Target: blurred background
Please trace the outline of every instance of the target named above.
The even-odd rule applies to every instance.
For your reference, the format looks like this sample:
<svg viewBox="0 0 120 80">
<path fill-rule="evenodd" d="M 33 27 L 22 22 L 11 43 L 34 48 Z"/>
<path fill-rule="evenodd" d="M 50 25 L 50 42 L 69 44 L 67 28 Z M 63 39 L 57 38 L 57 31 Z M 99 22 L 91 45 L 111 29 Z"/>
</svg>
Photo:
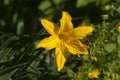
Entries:
<svg viewBox="0 0 120 80">
<path fill-rule="evenodd" d="M 82 22 L 84 20 L 89 23 L 100 23 L 102 18 L 101 19 L 101 15 L 105 14 L 113 7 L 114 9 L 114 5 L 115 4 L 111 3 L 117 0 L 86 0 L 88 1 L 80 0 L 34 0 L 24 0 L 26 1 L 20 0 L 0 0 L 0 30 L 5 33 L 22 34 L 32 34 L 40 31 L 41 29 L 42 28 L 39 20 L 43 18 L 45 18 L 51 20 L 55 22 L 58 22 L 61 17 L 61 13 L 62 11 L 66 11 L 70 13 L 70 14 L 73 18 L 73 21 L 76 26 Z"/>
</svg>

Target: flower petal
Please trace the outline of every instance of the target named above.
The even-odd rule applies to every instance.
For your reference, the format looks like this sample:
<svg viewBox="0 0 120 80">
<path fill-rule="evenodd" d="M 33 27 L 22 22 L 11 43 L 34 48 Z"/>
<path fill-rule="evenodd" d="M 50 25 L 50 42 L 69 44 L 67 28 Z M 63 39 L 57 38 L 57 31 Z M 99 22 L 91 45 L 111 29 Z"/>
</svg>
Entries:
<svg viewBox="0 0 120 80">
<path fill-rule="evenodd" d="M 56 56 L 57 68 L 58 71 L 62 70 L 66 61 L 65 52 L 66 54 L 66 48 L 62 46 L 58 47 L 57 47 L 55 52 L 56 54 Z"/>
<path fill-rule="evenodd" d="M 54 23 L 50 21 L 43 19 L 42 18 L 41 23 L 46 30 L 46 31 L 52 35 L 55 35 L 55 31 L 54 31 L 56 27 Z"/>
<path fill-rule="evenodd" d="M 88 73 L 88 77 L 91 78 L 99 78 L 97 77 L 101 74 L 100 73 L 98 69 L 94 69 L 92 72 Z"/>
<path fill-rule="evenodd" d="M 93 31 L 93 28 L 90 26 L 82 26 L 80 27 L 74 28 L 73 30 L 73 34 L 76 38 L 81 39 L 83 39 L 85 36 Z"/>
<path fill-rule="evenodd" d="M 69 13 L 63 11 L 62 14 L 62 18 L 60 20 L 60 28 L 59 33 L 62 33 L 64 31 L 71 31 L 73 29 L 73 25 L 71 21 L 72 19 L 70 15 L 69 14 Z"/>
<path fill-rule="evenodd" d="M 51 36 L 46 38 L 45 38 L 38 43 L 37 48 L 41 48 L 42 47 L 47 49 L 48 50 L 52 49 L 56 47 L 58 42 L 58 38 L 55 36 Z"/>
<path fill-rule="evenodd" d="M 79 40 L 76 40 L 68 44 L 65 44 L 65 45 L 67 48 L 70 53 L 71 51 L 71 54 L 75 55 L 84 54 L 88 54 L 88 52 L 86 46 L 82 44 Z"/>
</svg>

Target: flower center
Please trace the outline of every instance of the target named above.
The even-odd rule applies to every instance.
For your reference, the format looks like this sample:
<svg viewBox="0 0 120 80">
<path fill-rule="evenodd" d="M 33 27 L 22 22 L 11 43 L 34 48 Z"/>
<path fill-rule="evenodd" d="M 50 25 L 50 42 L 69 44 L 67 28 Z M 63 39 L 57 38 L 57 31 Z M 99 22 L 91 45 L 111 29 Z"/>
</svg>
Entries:
<svg viewBox="0 0 120 80">
<path fill-rule="evenodd" d="M 69 32 L 64 32 L 58 35 L 58 36 L 61 41 L 66 43 L 70 43 L 72 41 L 73 37 L 71 33 Z"/>
</svg>

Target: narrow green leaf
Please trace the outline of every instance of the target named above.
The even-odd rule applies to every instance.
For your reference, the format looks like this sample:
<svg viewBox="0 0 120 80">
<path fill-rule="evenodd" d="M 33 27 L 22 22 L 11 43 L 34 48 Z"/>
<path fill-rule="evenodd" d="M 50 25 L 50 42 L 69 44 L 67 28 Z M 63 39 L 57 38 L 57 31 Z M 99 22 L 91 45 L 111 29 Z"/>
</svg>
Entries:
<svg viewBox="0 0 120 80">
<path fill-rule="evenodd" d="M 0 70 L 0 75 L 6 73 L 8 73 L 8 71 L 11 71 L 19 67 L 23 67 L 21 66 L 26 65 L 26 63 L 22 63 L 22 64 L 15 65 L 4 69 L 2 70 Z"/>
</svg>

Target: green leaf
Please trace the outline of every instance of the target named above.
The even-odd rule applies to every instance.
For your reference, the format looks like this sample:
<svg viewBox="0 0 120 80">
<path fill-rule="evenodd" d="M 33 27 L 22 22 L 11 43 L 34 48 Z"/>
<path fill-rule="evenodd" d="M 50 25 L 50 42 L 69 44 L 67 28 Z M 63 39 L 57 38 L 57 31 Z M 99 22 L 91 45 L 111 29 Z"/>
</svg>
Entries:
<svg viewBox="0 0 120 80">
<path fill-rule="evenodd" d="M 84 0 L 77 0 L 76 8 L 77 7 L 81 7 L 85 6 L 90 3 L 95 2 L 95 0 L 86 0 L 88 1 Z"/>
<path fill-rule="evenodd" d="M 83 55 L 83 59 L 87 61 L 89 61 L 89 56 L 87 55 Z"/>
<path fill-rule="evenodd" d="M 120 49 L 118 52 L 118 56 L 120 59 Z"/>
<path fill-rule="evenodd" d="M 77 75 L 77 80 L 85 80 L 85 76 L 86 77 L 84 72 L 80 71 L 79 71 Z"/>
<path fill-rule="evenodd" d="M 49 0 L 46 0 L 42 2 L 41 3 L 38 7 L 38 9 L 43 10 L 44 10 L 52 5 L 50 4 Z"/>
<path fill-rule="evenodd" d="M 10 1 L 11 0 L 4 0 L 4 5 L 7 6 L 9 5 Z"/>
<path fill-rule="evenodd" d="M 75 73 L 69 68 L 67 68 L 67 73 L 69 77 L 74 77 Z"/>
<path fill-rule="evenodd" d="M 112 43 L 108 44 L 106 44 L 104 48 L 105 48 L 106 51 L 110 53 L 116 50 L 116 45 Z"/>
<path fill-rule="evenodd" d="M 117 12 L 120 12 L 120 4 L 118 8 L 117 7 Z"/>
<path fill-rule="evenodd" d="M 6 74 L 1 76 L 0 75 L 0 80 L 10 80 L 11 78 L 10 79 L 11 74 L 9 73 Z"/>
<path fill-rule="evenodd" d="M 118 36 L 117 37 L 117 42 L 120 46 L 120 35 Z"/>
<path fill-rule="evenodd" d="M 107 30 L 110 31 L 111 31 L 120 20 L 120 18 L 116 18 L 118 19 L 113 20 L 110 24 Z"/>
<path fill-rule="evenodd" d="M 15 73 L 17 69 L 15 70 L 14 70 L 11 72 L 7 72 L 6 74 L 2 75 L 0 75 L 0 80 L 12 80 L 11 76 Z"/>
<path fill-rule="evenodd" d="M 106 60 L 106 58 L 104 54 L 102 53 L 96 53 L 95 56 L 96 56 L 98 65 L 103 65 L 103 64 Z"/>
</svg>

